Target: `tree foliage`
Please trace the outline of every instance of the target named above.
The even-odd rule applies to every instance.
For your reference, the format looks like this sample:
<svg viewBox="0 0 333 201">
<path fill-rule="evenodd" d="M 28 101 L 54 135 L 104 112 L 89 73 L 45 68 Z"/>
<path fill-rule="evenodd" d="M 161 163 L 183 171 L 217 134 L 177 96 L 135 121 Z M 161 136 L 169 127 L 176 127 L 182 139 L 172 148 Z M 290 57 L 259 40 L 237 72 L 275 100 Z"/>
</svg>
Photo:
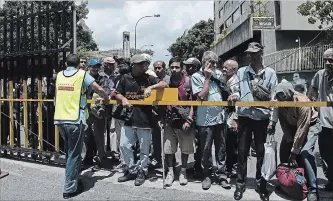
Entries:
<svg viewBox="0 0 333 201">
<path fill-rule="evenodd" d="M 332 28 L 333 18 L 333 1 L 331 0 L 318 0 L 316 1 L 308 1 L 304 3 L 301 4 L 297 9 L 300 15 L 308 17 L 308 22 L 311 24 L 315 24 L 318 20 L 320 23 L 319 28 L 322 29 L 324 24 Z"/>
<path fill-rule="evenodd" d="M 137 49 L 136 52 L 134 48 L 131 48 L 130 51 L 131 55 L 137 54 L 141 54 L 144 53 L 148 54 L 152 56 L 154 55 L 154 51 L 150 49 L 145 49 L 143 50 Z"/>
<path fill-rule="evenodd" d="M 71 6 L 75 6 L 76 10 L 76 15 L 77 22 L 82 19 L 86 19 L 89 12 L 87 7 L 88 3 L 87 1 L 83 2 L 79 5 L 75 5 L 72 1 L 6 1 L 0 9 L 0 21 L 4 21 L 4 16 L 8 20 L 15 19 L 19 16 L 27 15 L 41 11 L 45 11 L 51 9 L 62 8 L 67 11 L 63 19 L 61 14 L 57 15 L 57 16 L 53 13 L 48 14 L 49 23 L 49 37 L 46 37 L 47 15 L 40 15 L 33 18 L 33 21 L 30 17 L 26 20 L 27 26 L 27 51 L 35 51 L 39 41 L 38 38 L 38 24 L 40 19 L 42 29 L 41 30 L 42 36 L 41 45 L 43 50 L 46 49 L 47 44 L 49 44 L 49 48 L 56 49 L 65 44 L 70 38 L 70 34 L 72 30 L 70 25 L 72 21 L 72 16 L 70 13 Z M 87 51 L 92 50 L 98 50 L 98 46 L 92 37 L 92 32 L 89 30 L 84 30 L 81 25 L 77 25 L 77 46 Z M 21 38 L 19 48 L 23 47 L 22 40 L 23 42 L 23 27 L 24 21 L 20 20 L 13 23 L 13 31 L 14 41 L 15 45 L 18 37 L 16 36 L 17 24 L 19 25 Z M 3 34 L 0 34 L 0 50 L 3 50 Z M 7 39 L 9 39 L 11 26 L 7 25 Z M 64 33 L 62 29 L 61 31 L 62 18 L 66 28 Z M 58 37 L 58 41 L 55 40 L 55 30 L 57 30 Z M 32 35 L 31 24 L 34 23 L 34 31 Z M 64 35 L 66 35 L 66 41 L 62 40 Z M 7 43 L 7 49 L 9 49 L 9 43 Z M 4 27 L 2 26 L 0 30 L 3 31 Z M 58 42 L 58 47 L 54 45 Z"/>
<path fill-rule="evenodd" d="M 201 21 L 197 23 L 189 30 L 187 34 L 185 34 L 182 36 L 177 38 L 175 42 L 171 44 L 168 50 L 172 55 L 173 56 L 177 56 L 184 60 L 190 57 L 197 57 L 200 61 L 204 52 L 210 49 L 210 46 L 214 40 L 214 22 L 212 19 L 208 19 L 208 21 L 201 20 Z"/>
</svg>

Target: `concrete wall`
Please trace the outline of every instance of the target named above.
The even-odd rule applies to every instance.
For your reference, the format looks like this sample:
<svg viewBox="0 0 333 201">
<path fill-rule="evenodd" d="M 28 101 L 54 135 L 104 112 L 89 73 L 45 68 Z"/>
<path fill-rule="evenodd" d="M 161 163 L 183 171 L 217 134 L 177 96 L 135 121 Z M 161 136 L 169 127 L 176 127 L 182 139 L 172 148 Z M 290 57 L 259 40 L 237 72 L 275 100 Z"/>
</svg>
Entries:
<svg viewBox="0 0 333 201">
<path fill-rule="evenodd" d="M 280 1 L 281 9 L 280 8 L 281 14 L 281 29 L 284 30 L 318 30 L 318 25 L 321 23 L 313 24 L 309 24 L 307 18 L 302 16 L 301 15 L 297 13 L 297 7 L 303 3 L 307 1 L 305 0 L 298 0 L 288 1 L 282 0 L 284 1 Z"/>
<path fill-rule="evenodd" d="M 225 39 L 217 43 L 215 47 L 212 48 L 212 51 L 215 51 L 219 56 L 234 48 L 248 40 L 252 38 L 253 36 L 253 32 L 251 26 L 251 20 L 250 18 L 248 19 L 229 34 L 227 35 Z"/>
<path fill-rule="evenodd" d="M 317 36 L 320 31 L 310 31 L 312 30 L 304 31 L 299 30 L 297 31 L 293 31 L 295 30 L 289 31 L 276 30 L 276 40 L 277 42 L 276 47 L 277 51 L 285 49 L 298 48 L 299 44 L 296 41 L 296 39 L 300 38 L 301 47 L 307 44 L 308 43 Z M 318 38 L 308 45 L 311 46 L 318 44 L 318 43 L 324 36 L 324 34 L 320 34 Z"/>
<path fill-rule="evenodd" d="M 266 29 L 268 30 L 261 30 L 261 43 L 264 47 L 264 55 L 272 53 L 277 51 L 276 44 L 277 40 L 276 39 L 276 32 L 273 28 L 272 30 Z"/>
</svg>

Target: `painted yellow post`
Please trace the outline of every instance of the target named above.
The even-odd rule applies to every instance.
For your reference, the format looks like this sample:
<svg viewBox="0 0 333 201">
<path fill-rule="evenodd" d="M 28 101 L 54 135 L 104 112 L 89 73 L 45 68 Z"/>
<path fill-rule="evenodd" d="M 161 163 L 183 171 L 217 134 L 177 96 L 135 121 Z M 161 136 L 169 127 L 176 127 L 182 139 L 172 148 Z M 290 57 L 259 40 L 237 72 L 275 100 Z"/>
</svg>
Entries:
<svg viewBox="0 0 333 201">
<path fill-rule="evenodd" d="M 41 150 L 43 150 L 43 116 L 42 111 L 43 103 L 44 102 L 40 101 L 38 103 L 38 110 L 37 108 L 38 116 L 38 131 L 39 141 L 39 145 L 38 149 Z M 42 94 L 42 78 L 41 78 L 39 79 L 38 80 L 38 100 L 42 100 L 43 99 Z"/>
<path fill-rule="evenodd" d="M 9 129 L 10 139 L 9 137 L 10 141 L 10 146 L 13 147 L 14 147 L 14 123 L 13 106 L 13 101 L 9 101 L 9 115 L 10 119 L 9 123 L 10 122 Z M 11 81 L 13 80 L 9 81 L 9 98 L 12 99 L 14 98 L 13 95 L 14 94 L 13 89 L 13 81 Z"/>
<path fill-rule="evenodd" d="M 57 126 L 55 126 L 55 148 L 56 150 L 54 151 L 59 152 L 59 130 Z"/>
<path fill-rule="evenodd" d="M 24 123 L 23 121 L 24 125 L 24 148 L 28 148 L 28 126 L 29 128 L 28 119 L 28 105 L 27 101 L 24 101 L 23 104 L 23 117 Z M 27 84 L 27 80 L 23 80 L 23 98 L 26 99 L 28 98 Z"/>
</svg>

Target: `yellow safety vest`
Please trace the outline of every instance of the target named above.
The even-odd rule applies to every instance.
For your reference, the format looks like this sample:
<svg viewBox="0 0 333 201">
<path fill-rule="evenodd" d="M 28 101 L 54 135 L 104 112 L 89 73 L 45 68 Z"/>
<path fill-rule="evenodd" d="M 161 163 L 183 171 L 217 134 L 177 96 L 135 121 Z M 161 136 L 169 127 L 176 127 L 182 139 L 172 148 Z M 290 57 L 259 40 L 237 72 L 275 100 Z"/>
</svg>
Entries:
<svg viewBox="0 0 333 201">
<path fill-rule="evenodd" d="M 85 108 L 80 108 L 80 104 L 82 92 L 81 92 L 86 71 L 79 70 L 71 76 L 65 76 L 63 71 L 59 72 L 57 76 L 56 83 L 56 92 L 55 111 L 54 120 L 65 121 L 75 121 L 79 120 L 80 114 L 80 109 L 87 109 Z"/>
</svg>

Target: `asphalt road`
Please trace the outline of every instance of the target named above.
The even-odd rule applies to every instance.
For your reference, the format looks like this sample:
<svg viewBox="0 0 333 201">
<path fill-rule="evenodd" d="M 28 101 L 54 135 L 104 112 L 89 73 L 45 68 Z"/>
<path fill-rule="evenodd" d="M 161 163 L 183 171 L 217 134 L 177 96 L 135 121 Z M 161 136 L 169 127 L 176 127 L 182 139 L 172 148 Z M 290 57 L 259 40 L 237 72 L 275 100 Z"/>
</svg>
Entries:
<svg viewBox="0 0 333 201">
<path fill-rule="evenodd" d="M 83 172 L 81 178 L 84 180 L 85 192 L 74 198 L 74 200 L 233 200 L 233 194 L 235 189 L 234 185 L 231 190 L 226 190 L 217 185 L 212 185 L 211 189 L 204 191 L 201 188 L 201 182 L 190 177 L 189 182 L 187 186 L 180 186 L 177 180 L 174 182 L 173 186 L 167 189 L 162 189 L 162 176 L 160 171 L 151 172 L 150 177 L 141 187 L 135 187 L 133 181 L 120 184 L 116 180 L 122 174 L 114 170 L 110 171 L 103 170 L 98 172 L 92 172 L 90 168 Z M 64 168 L 50 166 L 20 161 L 11 160 L 2 158 L 0 161 L 0 167 L 3 171 L 7 171 L 10 175 L 0 180 L 0 200 L 62 200 L 63 185 L 64 177 Z M 248 172 L 247 189 L 242 200 L 259 200 L 259 196 L 254 190 L 254 179 L 256 158 L 249 157 L 248 164 Z M 321 201 L 333 201 L 333 193 L 325 193 L 320 191 Z M 325 181 L 321 167 L 318 167 L 318 180 L 319 184 L 325 183 Z M 270 200 L 284 200 L 286 198 L 273 192 L 270 196 Z M 279 143 L 282 136 L 281 129 L 277 126 L 276 139 Z M 270 191 L 273 191 L 276 178 L 273 178 L 269 186 Z M 177 154 L 177 160 L 179 160 L 179 154 Z M 234 179 L 230 183 L 235 184 Z M 318 151 L 318 147 L 316 147 L 316 152 Z"/>
</svg>

